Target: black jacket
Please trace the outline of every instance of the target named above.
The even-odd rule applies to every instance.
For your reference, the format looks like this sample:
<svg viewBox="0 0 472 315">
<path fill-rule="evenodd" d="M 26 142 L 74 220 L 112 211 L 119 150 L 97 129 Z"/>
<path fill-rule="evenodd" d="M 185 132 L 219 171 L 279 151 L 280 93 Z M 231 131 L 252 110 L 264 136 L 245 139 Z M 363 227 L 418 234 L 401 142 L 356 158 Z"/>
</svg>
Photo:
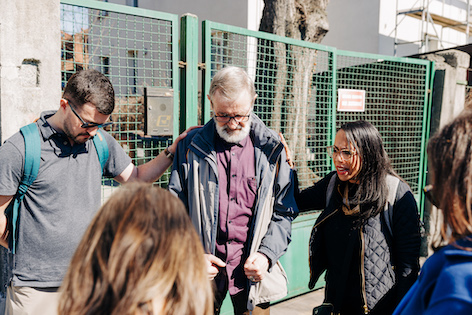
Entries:
<svg viewBox="0 0 472 315">
<path fill-rule="evenodd" d="M 326 208 L 326 199 L 329 180 L 337 173 L 333 172 L 314 185 L 297 194 L 296 198 L 298 206 L 301 211 L 326 209 L 320 214 L 314 226 L 310 240 L 310 278 L 309 287 L 313 288 L 321 274 L 326 271 L 325 301 L 333 303 L 340 287 L 345 287 L 342 299 L 342 305 L 336 305 L 336 309 L 342 313 L 359 314 L 364 313 L 365 307 L 374 314 L 387 314 L 392 312 L 395 307 L 417 278 L 419 267 L 420 238 L 417 206 L 414 198 L 407 184 L 403 182 L 399 184 L 393 208 L 393 216 L 391 224 L 393 237 L 388 236 L 386 224 L 380 215 L 371 218 L 360 228 L 354 229 L 356 216 L 346 216 L 341 209 L 342 198 L 337 188 L 341 183 L 337 178 L 335 189 Z M 348 248 L 352 248 L 351 255 L 345 255 Z"/>
</svg>

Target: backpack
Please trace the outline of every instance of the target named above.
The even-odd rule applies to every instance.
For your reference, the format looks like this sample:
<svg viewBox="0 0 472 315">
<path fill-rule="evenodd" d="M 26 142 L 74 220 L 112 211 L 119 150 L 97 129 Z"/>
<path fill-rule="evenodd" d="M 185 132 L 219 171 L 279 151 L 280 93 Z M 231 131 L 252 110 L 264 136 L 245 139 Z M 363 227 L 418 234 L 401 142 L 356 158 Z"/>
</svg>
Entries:
<svg viewBox="0 0 472 315">
<path fill-rule="evenodd" d="M 16 251 L 17 233 L 19 210 L 19 206 L 25 194 L 29 187 L 35 180 L 39 171 L 41 156 L 41 141 L 39 131 L 36 123 L 32 123 L 21 128 L 20 130 L 25 142 L 25 149 L 24 172 L 18 189 L 13 200 L 8 207 L 6 212 L 7 216 L 12 219 L 10 224 L 12 234 L 9 246 L 14 255 Z M 109 156 L 108 146 L 100 128 L 97 133 L 93 138 L 94 145 L 97 152 L 103 175 L 104 168 Z"/>
</svg>

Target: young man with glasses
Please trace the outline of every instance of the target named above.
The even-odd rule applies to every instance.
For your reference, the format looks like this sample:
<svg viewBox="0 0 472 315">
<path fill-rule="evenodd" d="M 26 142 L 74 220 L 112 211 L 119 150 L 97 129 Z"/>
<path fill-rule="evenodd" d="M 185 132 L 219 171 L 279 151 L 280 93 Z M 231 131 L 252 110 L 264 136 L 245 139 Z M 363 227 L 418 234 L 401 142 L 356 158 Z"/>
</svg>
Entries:
<svg viewBox="0 0 472 315">
<path fill-rule="evenodd" d="M 291 237 L 291 222 L 299 212 L 294 199 L 293 173 L 286 160 L 286 153 L 278 135 L 267 127 L 252 111 L 256 95 L 253 81 L 241 68 L 227 67 L 217 73 L 212 80 L 208 96 L 214 116 L 202 129 L 191 133 L 178 146 L 169 185 L 169 190 L 179 196 L 187 207 L 190 216 L 201 237 L 206 252 L 209 276 L 215 282 L 215 313 L 219 314 L 221 305 L 228 291 L 232 301 L 235 314 L 262 314 L 269 314 L 269 302 L 281 298 L 287 294 L 286 277 L 278 261 L 285 252 Z"/>
<path fill-rule="evenodd" d="M 8 289 L 6 314 L 55 314 L 57 292 L 72 256 L 82 236 L 100 205 L 102 169 L 92 138 L 97 134 L 99 128 L 112 124 L 109 119 L 115 105 L 115 98 L 112 84 L 104 75 L 95 70 L 84 70 L 74 74 L 69 80 L 57 111 L 45 111 L 36 123 L 40 135 L 41 157 L 40 166 L 36 179 L 28 189 L 19 207 L 18 228 L 11 282 Z M 114 179 L 121 183 L 136 180 L 152 182 L 159 178 L 171 163 L 171 158 L 177 143 L 186 133 L 178 137 L 177 141 L 153 160 L 137 167 L 132 163 L 130 158 L 112 136 L 103 131 L 98 136 L 103 137 L 108 149 L 108 158 L 103 167 L 103 175 Z M 25 157 L 25 146 L 23 136 L 17 132 L 0 147 L 0 221 L 1 245 L 8 248 L 13 236 L 4 213 L 17 191 L 22 177 Z"/>
</svg>

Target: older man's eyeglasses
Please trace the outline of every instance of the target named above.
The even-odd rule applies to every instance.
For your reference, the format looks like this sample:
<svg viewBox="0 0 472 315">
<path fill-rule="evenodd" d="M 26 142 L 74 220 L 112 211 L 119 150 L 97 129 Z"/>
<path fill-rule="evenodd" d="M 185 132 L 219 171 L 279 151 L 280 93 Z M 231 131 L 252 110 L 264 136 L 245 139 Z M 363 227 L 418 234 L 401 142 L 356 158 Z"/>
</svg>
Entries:
<svg viewBox="0 0 472 315">
<path fill-rule="evenodd" d="M 91 122 L 85 122 L 76 111 L 72 105 L 72 102 L 69 100 L 67 100 L 72 111 L 75 115 L 82 123 L 81 128 L 85 128 L 83 129 L 90 128 L 102 128 L 110 125 L 114 122 L 108 122 L 101 124 L 99 124 Z"/>
<path fill-rule="evenodd" d="M 217 121 L 223 123 L 227 123 L 231 121 L 231 119 L 234 119 L 236 123 L 243 122 L 247 122 L 249 119 L 250 115 L 237 115 L 233 116 L 221 115 L 222 116 L 218 115 L 215 114 L 214 116 Z"/>
<path fill-rule="evenodd" d="M 333 157 L 340 155 L 341 159 L 346 161 L 350 160 L 356 153 L 357 152 L 346 149 L 340 149 L 337 147 L 333 145 L 334 146 L 329 146 L 326 148 L 327 152 L 327 153 L 331 158 L 335 158 Z"/>
</svg>

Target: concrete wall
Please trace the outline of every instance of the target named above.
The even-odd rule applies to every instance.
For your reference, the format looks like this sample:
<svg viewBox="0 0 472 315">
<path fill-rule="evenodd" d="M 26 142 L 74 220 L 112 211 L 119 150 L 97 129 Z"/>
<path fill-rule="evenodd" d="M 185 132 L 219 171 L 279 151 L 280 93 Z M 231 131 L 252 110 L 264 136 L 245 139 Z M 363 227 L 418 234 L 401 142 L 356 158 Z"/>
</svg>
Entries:
<svg viewBox="0 0 472 315">
<path fill-rule="evenodd" d="M 61 94 L 60 67 L 60 35 L 60 19 L 59 0 L 37 0 L 33 2 L 28 0 L 0 0 L 0 141 L 2 142 L 16 132 L 22 126 L 32 121 L 39 116 L 40 112 L 46 109 L 58 108 Z"/>
<path fill-rule="evenodd" d="M 379 15 L 380 5 L 379 0 L 330 0 L 327 8 L 327 12 L 329 24 L 329 31 L 320 44 L 331 46 L 339 49 L 359 52 L 372 53 L 378 54 L 379 32 Z"/>
<path fill-rule="evenodd" d="M 438 95 L 442 102 L 435 104 L 433 99 L 433 109 L 431 110 L 438 112 L 438 116 L 437 126 L 432 125 L 431 131 L 434 132 L 449 122 L 461 112 L 464 108 L 466 89 L 465 83 L 467 79 L 467 70 L 469 66 L 470 56 L 464 52 L 456 50 L 448 50 L 433 54 L 428 54 L 421 57 L 424 59 L 430 60 L 435 62 L 435 68 L 436 72 L 443 71 L 444 82 L 442 88 L 441 95 Z"/>
<path fill-rule="evenodd" d="M 180 16 L 186 13 L 191 13 L 198 16 L 200 22 L 206 20 L 223 23 L 246 28 L 248 25 L 248 1 L 220 0 L 216 1 L 212 0 L 161 0 L 157 1 L 153 0 L 138 0 L 138 6 L 141 8 L 155 10 L 168 13 L 176 14 Z M 125 5 L 129 4 L 129 0 L 109 0 L 108 2 Z"/>
<path fill-rule="evenodd" d="M 28 0 L 0 0 L 0 143 L 18 131 L 20 127 L 32 121 L 39 116 L 40 112 L 46 109 L 58 108 L 61 90 L 60 71 L 60 35 L 60 19 L 59 0 L 37 0 L 33 2 Z M 0 268 L 0 311 L 5 308 L 5 287 L 10 277 L 10 270 L 6 268 Z M 11 257 L 4 248 L 0 248 L 0 266 L 7 266 Z"/>
</svg>

